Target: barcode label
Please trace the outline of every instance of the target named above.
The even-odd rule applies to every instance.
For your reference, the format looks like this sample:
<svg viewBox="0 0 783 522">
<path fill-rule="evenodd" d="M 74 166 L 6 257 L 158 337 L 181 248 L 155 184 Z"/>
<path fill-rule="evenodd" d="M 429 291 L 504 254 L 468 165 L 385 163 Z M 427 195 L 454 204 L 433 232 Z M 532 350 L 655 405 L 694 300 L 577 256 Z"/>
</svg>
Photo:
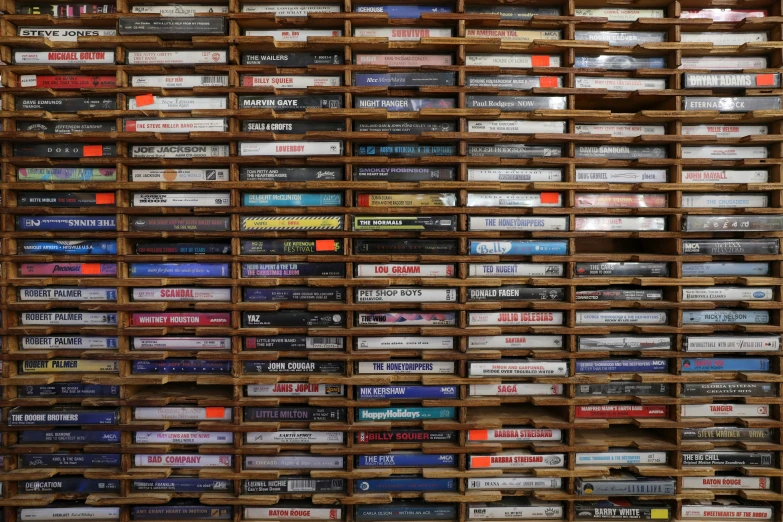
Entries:
<svg viewBox="0 0 783 522">
<path fill-rule="evenodd" d="M 342 348 L 343 344 L 342 343 L 343 339 L 338 337 L 313 337 L 307 339 L 306 346 L 308 348 L 312 348 L 319 347 L 323 348 L 327 347 L 334 348 Z"/>
<path fill-rule="evenodd" d="M 293 480 L 289 479 L 287 488 L 289 492 L 315 492 L 315 480 Z"/>
<path fill-rule="evenodd" d="M 228 76 L 203 76 L 202 79 L 202 86 L 228 86 Z"/>
</svg>

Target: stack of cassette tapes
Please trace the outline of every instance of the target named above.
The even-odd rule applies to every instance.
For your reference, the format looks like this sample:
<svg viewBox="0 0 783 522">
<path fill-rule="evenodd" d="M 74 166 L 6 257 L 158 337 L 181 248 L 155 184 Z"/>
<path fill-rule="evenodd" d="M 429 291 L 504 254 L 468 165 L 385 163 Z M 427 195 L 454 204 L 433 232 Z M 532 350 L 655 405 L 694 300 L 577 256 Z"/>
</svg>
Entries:
<svg viewBox="0 0 783 522">
<path fill-rule="evenodd" d="M 81 0 L 0 0 L 1 332 L 0 522 L 216 521 L 471 522 L 480 520 L 625 521 L 782 521 L 783 457 L 781 381 L 783 190 L 783 0 L 662 0 L 616 1 L 398 0 L 107 0 L 103 5 Z"/>
</svg>

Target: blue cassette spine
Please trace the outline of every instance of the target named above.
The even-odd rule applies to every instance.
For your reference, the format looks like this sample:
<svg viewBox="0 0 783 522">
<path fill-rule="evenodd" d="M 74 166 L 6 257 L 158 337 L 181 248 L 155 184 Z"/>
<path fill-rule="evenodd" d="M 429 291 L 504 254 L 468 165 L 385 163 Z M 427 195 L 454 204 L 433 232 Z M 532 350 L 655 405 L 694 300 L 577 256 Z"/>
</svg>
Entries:
<svg viewBox="0 0 783 522">
<path fill-rule="evenodd" d="M 73 444 L 96 443 L 120 443 L 121 431 L 87 431 L 75 430 L 71 431 L 65 430 L 48 431 L 34 430 L 27 430 L 20 433 L 20 442 L 24 444 L 27 443 L 58 443 Z"/>
<path fill-rule="evenodd" d="M 576 360 L 576 373 L 583 373 L 627 372 L 668 372 L 668 361 L 665 359 L 629 359 L 627 360 L 620 359 L 616 360 Z"/>
<path fill-rule="evenodd" d="M 117 250 L 116 241 L 91 240 L 75 241 L 39 240 L 26 240 L 19 242 L 19 252 L 24 254 L 55 253 L 73 255 L 117 255 Z"/>
<path fill-rule="evenodd" d="M 162 374 L 187 373 L 194 373 L 198 374 L 209 373 L 211 374 L 218 373 L 226 374 L 231 372 L 231 361 L 211 361 L 195 359 L 181 359 L 179 360 L 151 361 L 133 361 L 132 369 L 133 373 L 158 373 Z"/>
<path fill-rule="evenodd" d="M 227 263 L 133 263 L 130 267 L 130 277 L 230 277 L 230 265 Z"/>
<path fill-rule="evenodd" d="M 361 455 L 357 456 L 357 463 L 358 467 L 419 467 L 454 466 L 456 463 L 456 456 L 452 454 L 437 454 L 408 453 L 404 454 L 368 455 Z"/>
<path fill-rule="evenodd" d="M 133 481 L 131 487 L 132 491 L 139 492 L 169 492 L 188 493 L 211 492 L 233 492 L 233 481 L 224 479 L 188 478 L 190 477 L 172 477 L 165 479 L 141 479 Z"/>
<path fill-rule="evenodd" d="M 457 399 L 458 395 L 456 386 L 358 386 L 358 399 L 364 399 Z"/>
<path fill-rule="evenodd" d="M 452 145 L 420 145 L 416 144 L 410 145 L 376 145 L 359 145 L 357 149 L 357 155 L 362 156 L 410 157 L 429 156 L 452 156 L 456 154 L 456 146 Z"/>
<path fill-rule="evenodd" d="M 107 480 L 89 479 L 73 477 L 56 477 L 52 479 L 28 481 L 22 481 L 20 484 L 20 491 L 26 493 L 61 493 L 86 494 L 112 492 L 116 493 L 120 492 L 120 480 Z"/>
<path fill-rule="evenodd" d="M 66 231 L 70 232 L 81 231 L 116 231 L 116 216 L 37 216 L 35 217 L 17 217 L 17 226 L 19 231 Z"/>
<path fill-rule="evenodd" d="M 23 467 L 77 467 L 81 468 L 90 467 L 116 467 L 120 466 L 121 460 L 121 454 L 104 454 L 72 453 L 64 454 L 51 453 L 49 454 L 25 454 L 20 456 L 20 462 Z"/>
<path fill-rule="evenodd" d="M 696 358 L 692 359 L 682 359 L 682 372 L 717 371 L 770 371 L 770 363 L 769 359 L 761 358 Z"/>
<path fill-rule="evenodd" d="M 509 241 L 496 242 L 488 241 L 470 241 L 470 255 L 567 255 L 568 251 L 568 241 L 539 241 L 511 240 Z"/>
<path fill-rule="evenodd" d="M 449 13 L 453 12 L 452 8 L 447 6 L 422 6 L 410 5 L 400 6 L 396 5 L 384 6 L 374 6 L 356 6 L 355 11 L 356 12 L 386 13 L 389 18 L 420 18 L 422 14 L 429 13 Z"/>
<path fill-rule="evenodd" d="M 119 387 L 111 385 L 97 385 L 78 383 L 57 383 L 49 385 L 18 386 L 19 396 L 30 397 L 119 397 Z"/>
<path fill-rule="evenodd" d="M 355 489 L 360 492 L 393 492 L 416 491 L 454 491 L 456 488 L 456 483 L 454 479 L 429 478 L 424 478 L 416 476 L 408 476 L 408 477 L 356 480 Z"/>
<path fill-rule="evenodd" d="M 296 198 L 292 198 L 285 194 L 243 194 L 243 206 L 267 206 L 290 207 L 315 206 L 343 206 L 343 197 L 339 194 L 306 193 L 300 194 Z"/>
<path fill-rule="evenodd" d="M 112 425 L 118 423 L 118 412 L 114 410 L 104 410 L 88 411 L 84 410 L 42 411 L 22 411 L 10 410 L 7 423 L 11 426 L 33 426 L 38 425 L 42 426 L 53 425 Z"/>
</svg>

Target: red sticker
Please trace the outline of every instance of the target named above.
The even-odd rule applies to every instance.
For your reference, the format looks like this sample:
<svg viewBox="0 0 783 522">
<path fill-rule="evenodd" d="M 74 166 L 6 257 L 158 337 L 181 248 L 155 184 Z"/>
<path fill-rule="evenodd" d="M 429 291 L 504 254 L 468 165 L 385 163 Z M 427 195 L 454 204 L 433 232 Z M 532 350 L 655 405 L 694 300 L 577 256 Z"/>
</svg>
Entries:
<svg viewBox="0 0 783 522">
<path fill-rule="evenodd" d="M 559 193 L 542 192 L 540 196 L 541 203 L 550 204 L 557 204 L 559 201 Z"/>
<path fill-rule="evenodd" d="M 155 104 L 154 96 L 151 94 L 146 94 L 144 95 L 140 95 L 135 97 L 136 105 L 137 107 L 141 107 Z"/>
<path fill-rule="evenodd" d="M 215 418 L 220 419 L 224 418 L 224 414 L 225 408 L 221 407 L 206 407 L 205 410 L 206 418 L 211 419 Z"/>
<path fill-rule="evenodd" d="M 333 240 L 315 240 L 315 251 L 336 251 L 336 242 Z"/>
<path fill-rule="evenodd" d="M 96 196 L 96 204 L 101 205 L 113 205 L 115 202 L 115 193 L 97 193 Z"/>
<path fill-rule="evenodd" d="M 532 65 L 534 67 L 545 67 L 550 65 L 550 60 L 549 56 L 543 55 L 535 55 L 531 57 Z"/>
<path fill-rule="evenodd" d="M 769 86 L 775 84 L 775 74 L 756 74 L 756 80 L 757 86 Z"/>
<path fill-rule="evenodd" d="M 558 77 L 552 77 L 542 76 L 544 77 L 540 77 L 540 87 L 558 87 Z"/>
<path fill-rule="evenodd" d="M 85 145 L 83 148 L 83 157 L 99 157 L 103 156 L 103 150 L 102 145 Z"/>
<path fill-rule="evenodd" d="M 98 263 L 83 263 L 81 271 L 82 275 L 100 275 L 101 271 L 101 265 Z"/>
</svg>

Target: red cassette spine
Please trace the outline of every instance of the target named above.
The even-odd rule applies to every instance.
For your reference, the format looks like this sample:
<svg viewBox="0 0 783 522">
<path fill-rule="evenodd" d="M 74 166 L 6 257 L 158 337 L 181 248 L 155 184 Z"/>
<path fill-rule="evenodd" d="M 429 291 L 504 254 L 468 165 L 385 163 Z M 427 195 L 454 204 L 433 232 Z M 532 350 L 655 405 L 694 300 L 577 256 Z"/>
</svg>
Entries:
<svg viewBox="0 0 783 522">
<path fill-rule="evenodd" d="M 617 418 L 637 417 L 660 418 L 668 416 L 668 410 L 666 406 L 626 405 L 597 405 L 595 406 L 577 406 L 575 412 L 576 418 L 594 418 L 598 419 Z"/>
</svg>

